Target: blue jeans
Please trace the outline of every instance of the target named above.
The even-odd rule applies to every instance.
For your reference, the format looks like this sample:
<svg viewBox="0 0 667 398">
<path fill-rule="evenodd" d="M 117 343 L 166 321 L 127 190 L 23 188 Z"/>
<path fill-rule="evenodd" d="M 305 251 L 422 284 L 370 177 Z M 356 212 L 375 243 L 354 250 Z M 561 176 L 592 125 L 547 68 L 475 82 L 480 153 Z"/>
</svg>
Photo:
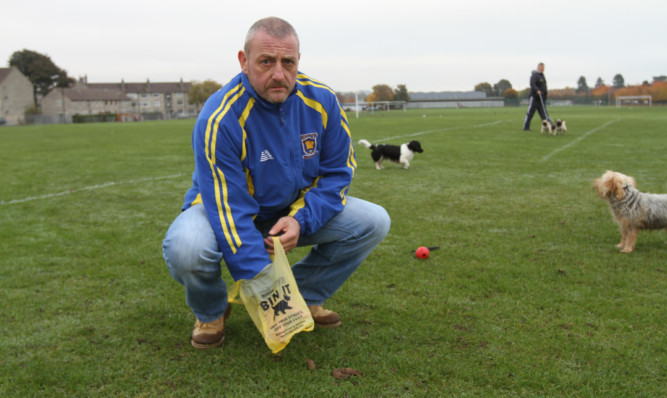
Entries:
<svg viewBox="0 0 667 398">
<path fill-rule="evenodd" d="M 310 252 L 291 267 L 302 296 L 308 305 L 321 305 L 345 282 L 372 251 L 387 235 L 390 225 L 390 219 L 384 208 L 360 199 L 349 197 L 344 209 L 312 235 L 303 235 L 299 238 L 298 246 L 313 246 Z M 210 322 L 221 317 L 228 305 L 227 287 L 221 276 L 221 263 L 223 258 L 202 204 L 187 209 L 178 216 L 167 231 L 163 244 L 163 255 L 173 278 L 185 287 L 186 302 L 200 322 Z M 264 236 L 272 226 L 272 221 L 257 226 Z"/>
</svg>

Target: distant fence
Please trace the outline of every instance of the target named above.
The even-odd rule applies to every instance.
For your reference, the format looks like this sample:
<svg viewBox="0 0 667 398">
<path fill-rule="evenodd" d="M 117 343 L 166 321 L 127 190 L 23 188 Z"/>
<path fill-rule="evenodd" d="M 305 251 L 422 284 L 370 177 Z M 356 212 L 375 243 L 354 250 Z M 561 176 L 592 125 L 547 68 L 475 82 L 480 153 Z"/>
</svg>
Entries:
<svg viewBox="0 0 667 398">
<path fill-rule="evenodd" d="M 561 107 L 569 106 L 573 106 L 574 105 L 574 101 L 570 100 L 547 100 L 546 102 L 546 106 Z M 522 99 L 520 102 L 521 105 L 523 105 L 527 106 L 529 103 L 529 99 Z"/>
<path fill-rule="evenodd" d="M 108 113 L 106 114 L 100 114 L 84 115 L 76 114 L 72 116 L 72 123 L 99 123 L 106 122 L 104 123 L 112 122 L 116 122 L 118 115 L 114 113 Z"/>
<path fill-rule="evenodd" d="M 67 115 L 62 114 L 56 115 L 43 115 L 36 114 L 32 115 L 25 115 L 25 124 L 61 124 L 72 123 L 72 115 L 67 114 Z"/>
<path fill-rule="evenodd" d="M 492 108 L 503 107 L 505 106 L 503 98 L 491 98 L 489 99 L 467 100 L 435 100 L 413 101 L 409 101 L 407 104 L 407 109 L 423 109 L 446 108 Z"/>
<path fill-rule="evenodd" d="M 165 120 L 165 115 L 161 112 L 148 112 L 137 115 L 133 114 L 103 113 L 101 114 L 72 114 L 44 115 L 37 114 L 33 115 L 25 115 L 24 124 L 59 124 L 82 123 L 104 123 L 121 122 L 144 121 L 150 121 Z"/>
</svg>

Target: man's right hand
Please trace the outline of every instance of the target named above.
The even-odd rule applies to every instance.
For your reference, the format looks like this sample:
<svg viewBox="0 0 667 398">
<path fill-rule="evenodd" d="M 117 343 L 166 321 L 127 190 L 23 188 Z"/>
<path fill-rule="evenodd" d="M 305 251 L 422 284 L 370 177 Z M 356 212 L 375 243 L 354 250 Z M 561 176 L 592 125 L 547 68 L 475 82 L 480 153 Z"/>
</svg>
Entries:
<svg viewBox="0 0 667 398">
<path fill-rule="evenodd" d="M 267 251 L 271 254 L 274 254 L 274 247 L 272 237 L 278 235 L 285 252 L 287 252 L 297 246 L 300 235 L 300 223 L 293 217 L 287 216 L 279 219 L 269 232 L 269 237 L 264 240 L 267 247 Z"/>
</svg>

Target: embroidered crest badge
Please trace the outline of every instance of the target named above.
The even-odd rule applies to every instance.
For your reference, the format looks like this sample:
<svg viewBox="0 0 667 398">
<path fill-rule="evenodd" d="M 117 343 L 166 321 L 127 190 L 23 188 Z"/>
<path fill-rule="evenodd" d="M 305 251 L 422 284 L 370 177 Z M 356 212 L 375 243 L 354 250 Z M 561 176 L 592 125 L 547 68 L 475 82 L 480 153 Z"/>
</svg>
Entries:
<svg viewBox="0 0 667 398">
<path fill-rule="evenodd" d="M 308 134 L 302 134 L 301 139 L 303 154 L 303 159 L 308 159 L 312 158 L 318 154 L 317 145 L 317 141 L 318 133 L 310 133 Z"/>
</svg>

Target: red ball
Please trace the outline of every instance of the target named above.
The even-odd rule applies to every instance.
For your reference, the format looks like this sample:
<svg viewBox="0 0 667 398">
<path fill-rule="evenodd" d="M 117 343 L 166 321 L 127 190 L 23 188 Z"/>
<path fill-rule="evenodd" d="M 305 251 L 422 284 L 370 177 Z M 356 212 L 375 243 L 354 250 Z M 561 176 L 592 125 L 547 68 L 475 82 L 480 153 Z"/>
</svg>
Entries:
<svg viewBox="0 0 667 398">
<path fill-rule="evenodd" d="M 430 253 L 428 248 L 423 246 L 419 247 L 418 247 L 415 253 L 416 257 L 420 259 L 426 259 L 429 257 Z"/>
</svg>

